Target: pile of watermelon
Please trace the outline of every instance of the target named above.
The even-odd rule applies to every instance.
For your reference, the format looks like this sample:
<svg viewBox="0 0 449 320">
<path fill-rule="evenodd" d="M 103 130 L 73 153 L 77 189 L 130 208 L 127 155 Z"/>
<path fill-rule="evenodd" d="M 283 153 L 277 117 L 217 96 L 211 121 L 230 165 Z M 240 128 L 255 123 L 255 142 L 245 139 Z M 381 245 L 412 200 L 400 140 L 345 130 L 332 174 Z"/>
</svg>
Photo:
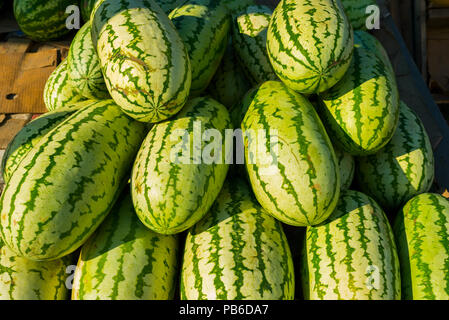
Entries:
<svg viewBox="0 0 449 320">
<path fill-rule="evenodd" d="M 434 180 L 434 158 L 429 138 L 419 117 L 400 99 L 393 67 L 381 43 L 364 29 L 365 10 L 374 0 L 282 0 L 274 10 L 245 0 L 82 0 L 81 9 L 86 22 L 73 39 L 68 56 L 48 79 L 43 96 L 49 112 L 26 125 L 10 144 L 2 161 L 2 171 L 6 184 L 0 199 L 0 299 L 67 299 L 121 299 L 415 299 L 449 299 L 449 201 L 437 194 L 429 192 Z M 64 27 L 65 7 L 77 1 L 14 0 L 14 13 L 23 31 L 34 40 L 56 39 L 68 31 Z"/>
</svg>

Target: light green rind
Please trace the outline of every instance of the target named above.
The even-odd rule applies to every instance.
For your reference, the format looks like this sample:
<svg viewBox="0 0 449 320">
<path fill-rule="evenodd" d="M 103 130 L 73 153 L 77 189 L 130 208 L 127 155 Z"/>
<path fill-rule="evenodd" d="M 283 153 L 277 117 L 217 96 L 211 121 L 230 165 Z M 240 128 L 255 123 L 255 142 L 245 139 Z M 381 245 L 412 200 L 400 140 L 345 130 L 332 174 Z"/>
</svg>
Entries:
<svg viewBox="0 0 449 320">
<path fill-rule="evenodd" d="M 282 0 L 274 11 L 268 28 L 267 39 L 267 48 L 269 57 L 274 70 L 279 78 L 292 89 L 301 93 L 309 94 L 322 92 L 334 86 L 344 75 L 348 69 L 351 60 L 353 48 L 353 32 L 339 0 L 318 0 L 310 1 Z"/>
<path fill-rule="evenodd" d="M 135 213 L 130 193 L 126 190 L 106 219 L 99 228 L 84 245 L 81 251 L 74 279 L 72 294 L 72 300 L 165 300 L 174 298 L 176 278 L 178 252 L 178 239 L 174 236 L 162 236 L 151 231 L 142 224 Z"/>
<path fill-rule="evenodd" d="M 190 96 L 195 97 L 199 96 L 208 86 L 218 67 L 224 54 L 228 41 L 228 36 L 231 24 L 231 19 L 228 11 L 224 4 L 219 0 L 191 0 L 172 11 L 169 16 L 185 45 L 190 58 L 192 74 L 192 82 Z"/>
<path fill-rule="evenodd" d="M 366 14 L 368 6 L 377 5 L 376 0 L 341 0 L 345 11 L 354 29 L 359 30 L 367 30 L 366 23 L 368 18 L 373 14 L 370 10 L 368 15 L 367 12 Z"/>
<path fill-rule="evenodd" d="M 72 42 L 67 59 L 68 84 L 73 88 L 82 96 L 86 98 L 102 100 L 110 98 L 101 69 L 99 60 L 91 39 L 91 31 L 90 22 L 87 22 L 78 32 Z"/>
<path fill-rule="evenodd" d="M 225 184 L 218 198 L 208 214 L 190 230 L 187 236 L 181 278 L 181 300 L 293 300 L 294 296 L 295 281 L 292 258 L 287 240 L 281 224 L 264 211 L 254 198 L 250 190 L 244 181 L 238 178 L 234 178 Z"/>
<path fill-rule="evenodd" d="M 308 228 L 302 256 L 302 279 L 305 299 L 313 300 L 399 300 L 401 296 L 401 284 L 398 255 L 391 227 L 385 214 L 375 201 L 362 193 L 350 190 L 342 192 L 338 206 L 329 219 L 319 226 Z"/>
<path fill-rule="evenodd" d="M 69 275 L 66 271 L 68 266 L 71 265 L 71 257 L 45 262 L 38 262 L 29 260 L 14 254 L 0 239 L 0 300 L 65 300 L 68 296 L 68 290 L 66 286 L 66 280 Z"/>
<path fill-rule="evenodd" d="M 305 97 L 287 88 L 283 83 L 276 81 L 267 81 L 256 90 L 249 93 L 250 99 L 245 99 L 246 103 L 250 103 L 242 123 L 245 151 L 245 162 L 253 190 L 262 207 L 279 220 L 287 224 L 295 226 L 305 226 L 318 224 L 325 220 L 332 212 L 336 206 L 340 190 L 340 175 L 337 161 L 333 148 L 324 128 L 313 106 Z"/>
<path fill-rule="evenodd" d="M 180 37 L 173 24 L 159 6 L 153 0 L 125 0 L 119 1 L 105 0 L 97 3 L 91 16 L 92 40 L 98 54 L 108 90 L 114 100 L 126 114 L 139 121 L 154 123 L 170 118 L 181 110 L 187 100 L 191 84 L 191 68 L 187 51 Z"/>
<path fill-rule="evenodd" d="M 334 150 L 337 158 L 338 164 L 340 170 L 341 184 L 341 191 L 349 189 L 353 181 L 355 175 L 356 165 L 354 157 L 338 148 L 334 147 Z"/>
<path fill-rule="evenodd" d="M 273 11 L 269 7 L 261 5 L 249 6 L 234 17 L 232 26 L 233 34 L 232 38 L 235 51 L 241 65 L 247 76 L 251 81 L 254 86 L 269 80 L 277 80 L 278 78 L 272 68 L 268 55 L 266 47 L 267 31 L 270 19 Z"/>
<path fill-rule="evenodd" d="M 68 80 L 67 65 L 67 59 L 58 64 L 60 65 L 55 69 L 47 80 L 44 89 L 43 97 L 45 105 L 48 111 L 51 111 L 66 107 L 78 102 L 87 99 L 80 95 L 77 91 L 73 86 L 69 84 Z"/>
<path fill-rule="evenodd" d="M 394 228 L 401 265 L 402 287 L 402 294 L 404 300 L 449 300 L 449 204 L 448 200 L 437 194 L 426 193 L 417 196 L 408 201 L 396 218 Z"/>
<path fill-rule="evenodd" d="M 148 228 L 160 234 L 176 234 L 188 229 L 200 220 L 207 212 L 215 200 L 222 187 L 229 167 L 225 162 L 225 129 L 232 129 L 228 112 L 224 106 L 210 98 L 196 98 L 189 101 L 186 106 L 176 118 L 156 125 L 151 129 L 138 154 L 134 166 L 132 176 L 132 196 L 137 215 Z M 222 141 L 212 139 L 208 141 L 201 140 L 206 130 L 213 130 L 221 135 Z M 212 159 L 206 159 L 212 153 L 208 146 L 218 147 Z"/>
<path fill-rule="evenodd" d="M 366 49 L 361 45 L 356 45 L 350 67 L 344 78 L 334 87 L 319 96 L 321 100 L 318 104 L 318 108 L 329 135 L 333 137 L 333 142 L 344 151 L 356 156 L 364 156 L 374 154 L 384 147 L 391 139 L 397 127 L 399 112 L 399 95 L 395 77 L 390 63 L 381 57 L 381 53 Z"/>
<path fill-rule="evenodd" d="M 216 100 L 226 106 L 228 110 L 241 100 L 250 88 L 250 84 L 249 81 L 241 70 L 236 58 L 234 50 L 231 45 L 228 45 L 224 56 L 210 84 L 207 89 L 207 92 Z"/>
<path fill-rule="evenodd" d="M 6 185 L 0 201 L 0 232 L 5 243 L 17 254 L 32 260 L 52 260 L 69 254 L 82 245 L 101 223 L 109 212 L 123 186 L 123 182 L 127 180 L 130 167 L 146 132 L 145 125 L 131 119 L 121 112 L 120 108 L 110 100 L 106 100 L 80 110 L 47 135 L 27 154 Z"/>
<path fill-rule="evenodd" d="M 429 191 L 434 179 L 434 159 L 432 147 L 424 125 L 418 117 L 405 103 L 401 102 L 400 108 L 399 125 L 391 141 L 382 149 L 374 155 L 367 157 L 358 158 L 357 169 L 357 177 L 361 190 L 371 196 L 386 210 L 390 212 L 397 212 L 398 208 L 403 205 L 414 196 Z"/>
</svg>

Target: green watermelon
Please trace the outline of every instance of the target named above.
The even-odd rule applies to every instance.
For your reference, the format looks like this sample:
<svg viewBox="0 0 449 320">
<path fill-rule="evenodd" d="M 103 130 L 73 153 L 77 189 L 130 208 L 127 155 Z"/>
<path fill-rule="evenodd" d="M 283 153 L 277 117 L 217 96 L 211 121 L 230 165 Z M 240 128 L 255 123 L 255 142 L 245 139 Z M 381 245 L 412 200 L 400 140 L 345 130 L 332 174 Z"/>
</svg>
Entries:
<svg viewBox="0 0 449 320">
<path fill-rule="evenodd" d="M 344 151 L 356 156 L 364 156 L 374 154 L 384 147 L 391 139 L 397 127 L 399 112 L 399 94 L 393 69 L 389 61 L 382 58 L 383 54 L 375 50 L 365 48 L 360 44 L 356 43 L 352 61 L 349 69 L 344 78 L 334 87 L 320 95 L 318 106 L 322 120 L 335 144 Z"/>
<path fill-rule="evenodd" d="M 385 214 L 380 207 L 374 200 L 360 192 L 348 190 L 342 192 L 337 208 L 328 219 L 321 225 L 308 228 L 302 256 L 302 278 L 304 295 L 306 299 L 315 300 L 392 300 L 401 298 L 401 289 L 399 263 L 395 242 L 391 227 Z"/>
<path fill-rule="evenodd" d="M 155 0 L 156 3 L 161 7 L 164 12 L 168 15 L 174 10 L 178 7 L 181 6 L 189 0 Z"/>
<path fill-rule="evenodd" d="M 397 212 L 397 209 L 417 194 L 428 192 L 433 182 L 434 174 L 434 160 L 432 148 L 430 141 L 423 124 L 418 117 L 405 103 L 401 102 L 400 108 L 399 125 L 391 141 L 381 150 L 377 154 L 366 157 L 358 158 L 357 171 L 357 177 L 361 190 L 371 196 L 385 209 L 390 211 Z"/>
<path fill-rule="evenodd" d="M 309 94 L 322 92 L 332 87 L 343 78 L 350 64 L 353 50 L 353 32 L 339 0 L 316 0 L 312 1 L 282 0 L 274 11 L 268 28 L 267 45 L 268 54 L 274 70 L 279 78 L 288 86 L 297 92 Z"/>
<path fill-rule="evenodd" d="M 402 298 L 408 300 L 449 300 L 449 201 L 438 194 L 424 193 L 417 196 L 408 201 L 396 218 L 394 228 L 401 266 L 402 288 Z"/>
<path fill-rule="evenodd" d="M 135 213 L 129 191 L 126 190 L 100 227 L 82 248 L 75 274 L 71 300 L 158 300 L 173 299 L 176 280 L 178 241 L 176 236 L 161 236 L 146 228 L 140 221 Z"/>
<path fill-rule="evenodd" d="M 66 272 L 68 266 L 72 264 L 71 257 L 67 257 L 53 261 L 39 262 L 29 260 L 18 256 L 7 247 L 0 238 L 0 300 L 65 300 L 68 296 L 68 290 L 66 286 L 66 280 L 68 276 Z"/>
<path fill-rule="evenodd" d="M 101 69 L 99 60 L 91 39 L 91 29 L 90 22 L 87 22 L 78 32 L 72 42 L 67 59 L 68 85 L 74 88 L 82 97 L 101 100 L 110 98 Z"/>
<path fill-rule="evenodd" d="M 353 181 L 355 174 L 356 165 L 354 157 L 349 154 L 341 150 L 337 147 L 333 147 L 337 158 L 338 164 L 340 170 L 341 184 L 341 191 L 349 189 Z"/>
<path fill-rule="evenodd" d="M 124 184 L 128 179 L 129 169 L 146 132 L 145 125 L 131 119 L 121 112 L 120 108 L 109 99 L 81 109 L 39 141 L 23 159 L 6 184 L 0 202 L 0 232 L 5 243 L 17 254 L 32 260 L 52 260 L 70 254 L 82 245 L 101 223 L 109 212 Z"/>
<path fill-rule="evenodd" d="M 288 243 L 281 224 L 262 209 L 243 180 L 237 178 L 227 182 L 210 211 L 203 219 L 190 230 L 187 236 L 181 276 L 181 299 L 186 300 L 292 300 L 294 296 L 295 281 L 292 258 Z"/>
<path fill-rule="evenodd" d="M 341 0 L 345 11 L 354 29 L 361 30 L 367 30 L 366 23 L 367 20 L 371 14 L 371 12 L 367 12 L 367 8 L 372 5 L 377 5 L 376 0 Z"/>
<path fill-rule="evenodd" d="M 191 0 L 172 11 L 169 16 L 184 43 L 189 54 L 192 71 L 192 82 L 190 95 L 193 97 L 199 96 L 207 88 L 219 65 L 226 49 L 231 22 L 230 16 L 226 7 L 220 0 Z"/>
<path fill-rule="evenodd" d="M 231 45 L 228 45 L 227 49 L 219 67 L 218 68 L 210 84 L 207 89 L 207 91 L 211 96 L 213 98 L 230 109 L 241 100 L 250 88 L 250 84 L 244 73 L 240 71 L 240 67 L 238 64 L 234 50 Z"/>
<path fill-rule="evenodd" d="M 114 100 L 126 114 L 138 121 L 156 123 L 171 117 L 180 111 L 187 100 L 191 84 L 191 69 L 188 54 L 181 38 L 170 20 L 158 5 L 152 0 L 105 0 L 97 3 L 92 14 L 91 22 L 92 34 L 92 40 L 98 54 L 108 90 Z"/>
<path fill-rule="evenodd" d="M 244 69 L 247 76 L 251 81 L 254 86 L 269 80 L 277 80 L 278 78 L 272 68 L 268 55 L 266 47 L 267 31 L 271 16 L 273 11 L 269 7 L 261 5 L 249 6 L 238 14 L 233 19 L 233 36 L 232 38 L 235 51 L 240 62 L 241 67 Z"/>
<path fill-rule="evenodd" d="M 96 3 L 99 0 L 81 0 L 81 13 L 82 17 L 85 22 L 89 22 L 91 14 L 94 8 Z"/>
<path fill-rule="evenodd" d="M 240 12 L 249 6 L 254 5 L 256 4 L 254 0 L 221 0 L 225 5 L 228 9 L 232 15 L 234 15 Z"/>
<path fill-rule="evenodd" d="M 217 143 L 220 150 L 210 149 L 221 137 L 225 137 L 225 129 L 232 129 L 228 112 L 224 106 L 210 98 L 196 98 L 189 101 L 186 106 L 176 118 L 156 125 L 151 129 L 138 154 L 134 166 L 132 176 L 132 196 L 137 215 L 148 228 L 160 234 L 175 234 L 186 230 L 194 225 L 206 214 L 218 195 L 223 185 L 228 169 L 228 165 L 225 161 L 225 141 Z M 195 141 L 208 134 L 206 130 L 214 130 L 222 136 L 213 138 L 215 143 L 209 143 L 201 140 Z"/>
<path fill-rule="evenodd" d="M 55 40 L 69 33 L 71 30 L 67 28 L 66 21 L 69 15 L 66 11 L 67 8 L 72 5 L 79 6 L 79 0 L 54 0 L 50 1 L 34 0 L 14 0 L 13 8 L 15 18 L 21 30 L 30 38 L 37 41 L 42 41 Z"/>
<path fill-rule="evenodd" d="M 43 96 L 44 102 L 47 110 L 52 111 L 69 106 L 86 99 L 78 93 L 76 88 L 71 85 L 68 80 L 67 65 L 67 59 L 62 61 L 59 65 L 52 73 L 45 84 Z"/>
<path fill-rule="evenodd" d="M 336 206 L 340 190 L 340 175 L 337 161 L 333 148 L 324 128 L 313 106 L 306 98 L 290 89 L 280 81 L 267 81 L 256 90 L 249 93 L 249 98 L 243 99 L 250 105 L 241 109 L 248 110 L 241 124 L 244 138 L 246 166 L 253 190 L 262 207 L 279 220 L 287 224 L 295 226 L 305 226 L 318 224 L 325 220 L 332 212 Z"/>
<path fill-rule="evenodd" d="M 355 45 L 360 46 L 376 54 L 380 58 L 384 61 L 385 65 L 390 68 L 390 66 L 393 73 L 394 73 L 389 57 L 387 52 L 381 43 L 374 36 L 367 32 L 359 30 L 354 31 L 354 39 Z"/>
</svg>

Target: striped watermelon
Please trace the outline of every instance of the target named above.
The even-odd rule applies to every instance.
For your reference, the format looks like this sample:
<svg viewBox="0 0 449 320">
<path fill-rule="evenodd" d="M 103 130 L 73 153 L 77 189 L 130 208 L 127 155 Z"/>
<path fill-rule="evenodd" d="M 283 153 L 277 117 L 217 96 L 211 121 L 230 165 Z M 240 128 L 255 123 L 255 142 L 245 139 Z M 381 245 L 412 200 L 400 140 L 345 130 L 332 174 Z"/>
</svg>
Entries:
<svg viewBox="0 0 449 320">
<path fill-rule="evenodd" d="M 367 8 L 372 5 L 377 5 L 376 0 L 341 0 L 345 11 L 354 29 L 361 30 L 367 30 L 366 23 L 367 20 L 371 14 L 370 10 L 367 14 Z"/>
<path fill-rule="evenodd" d="M 302 258 L 302 280 L 305 299 L 318 300 L 389 300 L 401 298 L 401 289 L 399 263 L 395 242 L 391 227 L 385 214 L 374 200 L 360 192 L 348 190 L 343 191 L 336 209 L 326 222 L 317 227 L 308 227 Z"/>
<path fill-rule="evenodd" d="M 70 108 L 63 108 L 45 114 L 25 125 L 18 133 L 9 144 L 3 156 L 1 166 L 1 171 L 3 174 L 4 181 L 7 182 L 12 174 L 17 168 L 21 161 L 36 144 L 50 131 L 56 127 L 76 111 L 76 109 Z"/>
<path fill-rule="evenodd" d="M 234 15 L 240 12 L 249 6 L 254 5 L 256 4 L 254 0 L 221 0 L 225 5 L 228 9 L 232 15 Z"/>
<path fill-rule="evenodd" d="M 250 88 L 249 81 L 241 70 L 238 64 L 234 50 L 231 45 L 228 45 L 227 49 L 220 65 L 206 91 L 216 100 L 230 109 L 243 98 L 246 93 Z"/>
<path fill-rule="evenodd" d="M 174 10 L 180 6 L 181 6 L 189 0 L 155 0 L 156 3 L 161 7 L 164 12 L 168 15 Z"/>
<path fill-rule="evenodd" d="M 191 84 L 191 70 L 188 54 L 184 45 L 174 26 L 159 6 L 152 0 L 105 0 L 97 4 L 92 15 L 92 39 L 100 60 L 107 87 L 112 97 L 125 113 L 138 121 L 155 123 L 167 119 L 179 112 L 187 100 Z"/>
<path fill-rule="evenodd" d="M 383 60 L 386 66 L 391 67 L 392 72 L 394 72 L 387 52 L 379 40 L 378 40 L 373 36 L 369 33 L 361 30 L 356 30 L 354 33 L 354 41 L 356 45 L 361 46 L 367 50 L 371 51 L 371 52 L 376 54 L 377 56 Z"/>
<path fill-rule="evenodd" d="M 267 49 L 272 66 L 279 78 L 291 88 L 302 93 L 318 93 L 326 90 L 333 86 L 344 76 L 350 64 L 353 50 L 353 32 L 339 0 L 316 0 L 312 1 L 302 0 L 282 0 L 276 8 L 270 21 L 267 37 Z"/>
<path fill-rule="evenodd" d="M 145 134 L 145 126 L 129 118 L 121 112 L 120 108 L 110 100 L 106 100 L 80 110 L 44 137 L 24 158 L 7 183 L 0 200 L 0 232 L 5 243 L 17 254 L 33 260 L 51 260 L 70 254 L 83 244 L 105 218 L 128 177 L 129 169 Z"/>
<path fill-rule="evenodd" d="M 425 193 L 417 196 L 408 201 L 395 220 L 394 228 L 401 265 L 402 287 L 402 294 L 404 300 L 449 300 L 449 201 L 438 194 Z"/>
<path fill-rule="evenodd" d="M 44 88 L 44 101 L 46 108 L 50 111 L 59 109 L 65 107 L 69 106 L 80 101 L 85 100 L 85 98 L 78 93 L 75 87 L 70 84 L 68 80 L 67 65 L 67 59 L 60 63 L 50 76 L 47 81 Z"/>
<path fill-rule="evenodd" d="M 65 284 L 68 276 L 65 269 L 72 263 L 70 256 L 65 258 L 52 261 L 40 262 L 32 261 L 15 255 L 0 239 L 0 300 L 65 300 L 68 296 L 68 291 Z"/>
<path fill-rule="evenodd" d="M 349 154 L 341 150 L 337 147 L 333 147 L 337 158 L 338 164 L 340 170 L 341 184 L 341 191 L 349 189 L 354 179 L 356 166 L 354 157 Z"/>
<path fill-rule="evenodd" d="M 371 196 L 385 209 L 389 211 L 396 212 L 399 207 L 403 205 L 415 195 L 426 192 L 430 189 L 434 176 L 434 160 L 432 148 L 430 141 L 423 124 L 418 117 L 405 103 L 401 102 L 400 108 L 399 125 L 391 141 L 380 151 L 377 154 L 366 157 L 359 158 L 357 168 L 357 177 L 361 190 Z"/>
<path fill-rule="evenodd" d="M 81 15 L 84 21 L 86 22 L 90 21 L 90 16 L 92 12 L 97 1 L 98 0 L 81 0 Z"/>
<path fill-rule="evenodd" d="M 158 300 L 173 299 L 176 279 L 178 242 L 177 237 L 159 235 L 147 229 L 139 220 L 133 208 L 132 199 L 127 190 L 118 201 L 104 222 L 82 248 L 75 274 L 72 295 L 72 300 Z"/>
<path fill-rule="evenodd" d="M 72 87 L 81 95 L 86 98 L 102 100 L 110 97 L 107 89 L 101 69 L 99 60 L 91 39 L 91 31 L 90 22 L 87 22 L 78 32 L 72 42 L 67 59 L 68 84 Z"/>
<path fill-rule="evenodd" d="M 318 224 L 325 220 L 332 212 L 337 204 L 340 188 L 340 176 L 337 160 L 332 145 L 318 116 L 313 106 L 305 97 L 287 88 L 283 83 L 276 81 L 268 81 L 261 85 L 257 90 L 249 93 L 252 100 L 244 98 L 250 103 L 242 124 L 244 139 L 246 165 L 252 187 L 259 202 L 265 210 L 284 223 L 295 226 L 305 226 Z"/>
<path fill-rule="evenodd" d="M 66 11 L 67 7 L 79 4 L 79 0 L 54 0 L 50 1 L 34 0 L 14 0 L 13 8 L 14 10 L 14 15 L 21 30 L 29 37 L 34 40 L 39 41 L 55 40 L 64 35 L 68 34 L 71 30 L 67 28 L 66 21 L 69 15 Z"/>
<path fill-rule="evenodd" d="M 175 119 L 158 124 L 151 129 L 138 154 L 134 166 L 132 176 L 132 196 L 135 209 L 142 222 L 150 229 L 161 234 L 176 234 L 188 229 L 200 220 L 207 212 L 215 200 L 223 185 L 228 169 L 228 165 L 224 163 L 225 157 L 225 143 L 218 143 L 218 147 L 223 148 L 215 152 L 208 163 L 204 155 L 212 155 L 212 150 L 208 149 L 211 143 L 196 141 L 207 134 L 206 130 L 217 129 L 222 136 L 217 138 L 225 137 L 225 129 L 232 129 L 228 113 L 225 107 L 211 98 L 196 98 L 189 101 L 184 109 Z M 182 154 L 182 150 L 188 150 L 187 155 Z M 215 144 L 219 141 L 214 137 Z"/>
<path fill-rule="evenodd" d="M 255 5 L 248 7 L 233 18 L 233 37 L 232 37 L 234 48 L 241 63 L 240 63 L 246 74 L 253 84 L 256 85 L 269 80 L 277 80 L 278 78 L 272 68 L 268 55 L 266 47 L 267 31 L 271 16 L 273 11 L 269 7 L 262 5 Z"/>
<path fill-rule="evenodd" d="M 365 49 L 362 45 L 356 44 L 351 65 L 346 75 L 335 87 L 320 95 L 321 100 L 318 106 L 323 122 L 328 130 L 330 136 L 334 137 L 333 142 L 344 151 L 357 156 L 364 156 L 376 153 L 390 141 L 397 127 L 399 112 L 399 95 L 395 77 L 390 63 L 381 58 L 381 53 Z"/>
<path fill-rule="evenodd" d="M 220 0 L 191 0 L 172 11 L 169 16 L 180 35 L 186 46 L 190 59 L 192 71 L 192 82 L 190 95 L 193 97 L 199 96 L 208 86 L 218 67 L 226 49 L 231 22 L 227 9 Z"/>
<path fill-rule="evenodd" d="M 244 181 L 238 178 L 226 183 L 217 200 L 206 217 L 193 227 L 188 234 L 186 241 L 181 278 L 181 300 L 292 300 L 294 296 L 295 281 L 292 258 L 288 243 L 281 224 L 265 212 L 257 202 Z"/>
</svg>

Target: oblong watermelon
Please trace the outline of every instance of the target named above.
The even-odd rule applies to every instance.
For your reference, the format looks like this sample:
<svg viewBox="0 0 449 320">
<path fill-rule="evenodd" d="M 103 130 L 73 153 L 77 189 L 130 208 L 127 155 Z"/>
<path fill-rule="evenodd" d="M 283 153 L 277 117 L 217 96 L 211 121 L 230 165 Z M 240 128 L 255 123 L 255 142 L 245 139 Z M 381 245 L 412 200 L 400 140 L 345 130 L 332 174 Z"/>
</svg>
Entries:
<svg viewBox="0 0 449 320">
<path fill-rule="evenodd" d="M 8 248 L 0 238 L 0 300 L 65 300 L 68 296 L 68 290 L 66 286 L 66 280 L 69 275 L 66 273 L 67 267 L 72 264 L 72 260 L 70 256 L 52 261 L 39 262 L 26 259 L 17 255 Z"/>
<path fill-rule="evenodd" d="M 408 201 L 396 218 L 394 225 L 394 230 L 396 238 L 401 266 L 402 288 L 402 298 L 408 300 L 449 300 L 449 201 L 439 194 L 425 193 L 417 196 Z"/>
<path fill-rule="evenodd" d="M 52 260 L 70 254 L 83 244 L 101 223 L 109 212 L 124 184 L 128 179 L 129 170 L 146 132 L 145 125 L 126 116 L 112 100 L 106 100 L 81 109 L 38 142 L 21 162 L 18 168 L 14 171 L 4 189 L 0 202 L 0 232 L 5 243 L 17 254 L 32 260 Z"/>
<path fill-rule="evenodd" d="M 318 300 L 397 300 L 401 299 L 401 284 L 398 255 L 392 230 L 385 214 L 380 207 L 374 200 L 360 192 L 348 190 L 343 191 L 336 209 L 329 218 L 321 225 L 307 228 L 306 239 L 302 256 L 302 279 L 305 299 Z"/>
<path fill-rule="evenodd" d="M 317 0 L 311 1 L 283 0 L 277 6 L 270 21 L 267 37 L 267 49 L 272 66 L 278 77 L 288 86 L 298 92 L 309 94 L 322 92 L 333 86 L 342 79 L 350 64 L 353 50 L 353 33 L 352 28 L 344 12 L 340 0 Z"/>
<path fill-rule="evenodd" d="M 248 110 L 241 124 L 244 138 L 245 154 L 245 161 L 251 184 L 257 199 L 265 210 L 284 223 L 295 226 L 305 226 L 318 224 L 325 220 L 332 212 L 336 206 L 340 190 L 340 175 L 337 160 L 329 138 L 312 104 L 303 96 L 287 88 L 285 84 L 278 81 L 267 81 L 257 89 L 249 92 L 248 97 L 243 100 L 250 105 L 241 109 Z"/>
<path fill-rule="evenodd" d="M 156 123 L 171 117 L 180 111 L 187 100 L 190 91 L 191 81 L 191 70 L 189 57 L 183 42 L 172 23 L 158 5 L 152 0 L 105 0 L 96 4 L 91 18 L 92 40 L 99 57 L 108 90 L 111 96 L 124 112 L 138 121 Z"/>
<path fill-rule="evenodd" d="M 434 159 L 432 147 L 424 126 L 420 119 L 405 103 L 401 102 L 400 109 L 399 124 L 391 141 L 382 149 L 374 155 L 358 158 L 357 163 L 357 177 L 361 190 L 374 198 L 382 207 L 390 212 L 395 212 L 409 200 L 418 194 L 428 192 L 433 182 L 434 174 Z"/>
<path fill-rule="evenodd" d="M 345 11 L 354 29 L 359 30 L 366 30 L 367 28 L 366 23 L 372 12 L 367 12 L 367 7 L 374 5 L 378 6 L 376 0 L 341 0 Z"/>
<path fill-rule="evenodd" d="M 273 12 L 269 7 L 262 5 L 247 6 L 243 11 L 239 12 L 233 19 L 232 29 L 233 33 L 232 37 L 234 48 L 241 63 L 240 64 L 245 71 L 247 76 L 251 81 L 253 86 L 271 80 L 279 80 L 271 65 L 266 48 L 266 43 L 268 26 Z"/>
<path fill-rule="evenodd" d="M 66 11 L 67 8 L 72 5 L 79 6 L 79 0 L 54 0 L 50 1 L 34 0 L 14 0 L 13 8 L 14 10 L 14 15 L 20 28 L 27 36 L 36 41 L 42 41 L 55 40 L 67 34 L 71 31 L 66 25 L 66 21 L 69 15 Z"/>
<path fill-rule="evenodd" d="M 264 211 L 254 198 L 250 190 L 244 181 L 238 178 L 234 178 L 225 184 L 217 200 L 207 215 L 189 231 L 187 236 L 181 278 L 181 299 L 196 300 L 292 300 L 294 296 L 295 281 L 292 258 L 289 246 L 281 224 Z"/>
<path fill-rule="evenodd" d="M 174 298 L 176 278 L 178 252 L 178 242 L 177 237 L 159 235 L 146 228 L 139 220 L 134 210 L 131 197 L 127 189 L 123 194 L 100 227 L 82 248 L 75 274 L 72 292 L 72 300 L 165 300 Z"/>
<path fill-rule="evenodd" d="M 223 185 L 228 169 L 228 165 L 225 160 L 225 130 L 232 127 L 227 109 L 221 104 L 210 98 L 196 98 L 189 101 L 186 106 L 176 118 L 156 125 L 151 129 L 138 154 L 134 165 L 131 184 L 133 201 L 136 212 L 144 224 L 153 231 L 162 234 L 175 234 L 186 230 L 194 225 L 206 214 L 218 195 Z M 202 140 L 212 129 L 218 136 L 212 134 L 214 143 Z M 215 145 L 219 150 L 208 148 Z"/>
<path fill-rule="evenodd" d="M 107 89 L 101 69 L 99 60 L 91 38 L 91 31 L 90 22 L 87 22 L 78 32 L 72 42 L 67 59 L 67 64 L 68 84 L 72 87 L 82 96 L 86 98 L 101 100 L 111 98 Z"/>
<path fill-rule="evenodd" d="M 383 58 L 383 53 L 378 51 L 374 48 L 366 49 L 362 44 L 356 43 L 352 61 L 349 69 L 343 79 L 334 87 L 320 95 L 320 100 L 318 107 L 321 117 L 334 143 L 344 151 L 356 156 L 364 156 L 374 154 L 384 147 L 391 139 L 397 127 L 399 112 L 399 94 L 393 69 L 389 61 Z"/>
<path fill-rule="evenodd" d="M 169 16 L 185 45 L 190 58 L 192 74 L 191 97 L 199 96 L 208 86 L 218 67 L 224 54 L 228 41 L 228 37 L 231 24 L 231 19 L 227 9 L 221 0 L 190 0 L 172 11 Z"/>
<path fill-rule="evenodd" d="M 46 108 L 50 111 L 69 106 L 76 103 L 80 101 L 86 100 L 87 99 L 77 92 L 77 89 L 68 81 L 67 64 L 67 58 L 59 64 L 49 77 L 46 82 L 44 89 L 43 97 Z"/>
</svg>

